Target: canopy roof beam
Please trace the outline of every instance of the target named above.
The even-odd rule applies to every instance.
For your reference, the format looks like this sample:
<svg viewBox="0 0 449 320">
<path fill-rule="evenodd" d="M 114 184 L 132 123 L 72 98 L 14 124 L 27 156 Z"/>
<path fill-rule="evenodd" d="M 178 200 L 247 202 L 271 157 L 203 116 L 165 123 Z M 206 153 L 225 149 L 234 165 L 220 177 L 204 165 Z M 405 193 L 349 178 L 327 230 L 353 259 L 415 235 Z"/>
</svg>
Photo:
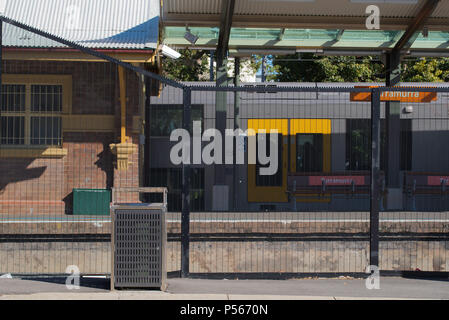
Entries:
<svg viewBox="0 0 449 320">
<path fill-rule="evenodd" d="M 427 0 L 420 10 L 413 22 L 409 26 L 405 32 L 396 44 L 392 51 L 393 54 L 398 53 L 403 49 L 409 48 L 413 43 L 419 35 L 418 32 L 423 28 L 425 24 L 436 8 L 440 0 Z"/>
<path fill-rule="evenodd" d="M 286 29 L 287 28 L 282 28 L 280 31 L 278 38 L 278 41 L 282 41 L 284 37 Z"/>
<path fill-rule="evenodd" d="M 365 25 L 366 17 L 349 17 L 307 16 L 301 17 L 301 19 L 295 16 L 282 16 L 281 20 L 279 16 L 263 15 L 252 16 L 242 15 L 234 15 L 233 20 L 233 26 L 239 28 L 274 28 L 301 29 L 305 28 L 314 29 L 336 29 L 359 30 Z M 168 13 L 164 19 L 164 26 L 176 26 L 183 27 L 187 23 L 192 27 L 218 27 L 220 24 L 220 15 L 216 14 L 174 14 Z M 387 30 L 405 30 L 416 19 L 408 17 L 386 17 L 382 19 L 382 29 Z M 447 19 L 431 17 L 427 21 L 429 31 L 436 31 L 449 30 L 449 25 L 446 23 Z"/>
<path fill-rule="evenodd" d="M 337 34 L 335 40 L 336 42 L 340 41 L 345 31 L 344 29 L 340 29 Z"/>
<path fill-rule="evenodd" d="M 229 41 L 231 32 L 233 15 L 235 6 L 235 0 L 222 0 L 222 9 L 220 21 L 220 27 L 218 43 L 216 55 L 217 59 L 217 67 L 222 65 L 227 53 L 229 46 Z"/>
</svg>

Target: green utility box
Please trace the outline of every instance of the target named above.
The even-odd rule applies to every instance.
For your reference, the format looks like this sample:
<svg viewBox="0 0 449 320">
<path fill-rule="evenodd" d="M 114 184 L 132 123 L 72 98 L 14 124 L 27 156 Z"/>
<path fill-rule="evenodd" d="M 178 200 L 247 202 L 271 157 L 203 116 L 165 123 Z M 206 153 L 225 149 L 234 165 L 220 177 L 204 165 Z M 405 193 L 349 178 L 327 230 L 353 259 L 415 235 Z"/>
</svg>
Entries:
<svg viewBox="0 0 449 320">
<path fill-rule="evenodd" d="M 106 216 L 110 215 L 110 211 L 111 191 L 104 189 L 73 189 L 73 215 L 81 215 L 102 216 Z"/>
</svg>

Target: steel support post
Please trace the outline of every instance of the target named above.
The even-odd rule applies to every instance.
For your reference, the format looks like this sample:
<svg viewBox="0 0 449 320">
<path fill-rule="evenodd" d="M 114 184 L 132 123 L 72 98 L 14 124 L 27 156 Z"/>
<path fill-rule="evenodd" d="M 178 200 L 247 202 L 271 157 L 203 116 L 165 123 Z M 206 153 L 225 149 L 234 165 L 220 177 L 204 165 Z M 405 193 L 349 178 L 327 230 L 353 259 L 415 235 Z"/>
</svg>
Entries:
<svg viewBox="0 0 449 320">
<path fill-rule="evenodd" d="M 186 164 L 183 160 L 182 169 L 182 203 L 181 226 L 181 276 L 186 279 L 189 275 L 189 257 L 190 235 L 190 190 L 191 168 L 190 162 Z M 190 88 L 184 88 L 183 95 L 183 129 L 191 133 L 191 92 Z"/>
<path fill-rule="evenodd" d="M 370 266 L 379 266 L 379 205 L 381 185 L 380 176 L 380 100 L 380 89 L 372 89 L 371 114 L 371 137 L 372 143 L 371 162 L 371 174 L 370 207 Z"/>
<path fill-rule="evenodd" d="M 386 184 L 387 188 L 400 188 L 400 130 L 401 130 L 400 123 L 400 102 L 395 102 L 391 101 L 386 103 L 385 107 L 386 119 L 386 137 L 387 135 L 386 144 Z M 395 51 L 386 54 L 386 67 L 387 71 L 386 78 L 386 87 L 392 87 L 398 85 L 401 80 L 400 55 L 399 51 Z"/>
</svg>

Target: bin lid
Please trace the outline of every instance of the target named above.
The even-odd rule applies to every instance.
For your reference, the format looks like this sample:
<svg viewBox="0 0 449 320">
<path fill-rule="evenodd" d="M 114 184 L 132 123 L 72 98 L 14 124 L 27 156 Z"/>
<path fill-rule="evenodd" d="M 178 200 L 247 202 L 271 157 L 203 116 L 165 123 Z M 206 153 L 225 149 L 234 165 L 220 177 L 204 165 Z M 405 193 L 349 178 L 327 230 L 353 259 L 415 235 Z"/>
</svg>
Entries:
<svg viewBox="0 0 449 320">
<path fill-rule="evenodd" d="M 159 208 L 165 205 L 162 203 L 116 203 L 112 206 L 116 206 L 125 207 L 127 206 L 132 207 L 136 207 L 153 208 Z"/>
</svg>

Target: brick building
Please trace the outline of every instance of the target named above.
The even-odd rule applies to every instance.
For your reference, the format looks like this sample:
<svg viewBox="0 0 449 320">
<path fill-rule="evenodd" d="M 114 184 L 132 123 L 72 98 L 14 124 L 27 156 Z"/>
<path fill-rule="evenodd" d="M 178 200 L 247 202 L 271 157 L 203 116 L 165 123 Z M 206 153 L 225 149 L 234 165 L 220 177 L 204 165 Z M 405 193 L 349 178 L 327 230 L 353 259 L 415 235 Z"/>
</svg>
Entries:
<svg viewBox="0 0 449 320">
<path fill-rule="evenodd" d="M 71 49 L 27 31 L 5 24 L 3 34 L 2 95 L 0 133 L 0 213 L 15 215 L 60 215 L 73 213 L 73 189 L 94 189 L 109 190 L 114 187 L 139 187 L 141 176 L 139 171 L 142 151 L 139 144 L 140 136 L 143 132 L 144 79 L 135 73 Z M 6 1 L 2 13 L 9 18 L 105 53 L 123 61 L 147 68 L 155 65 L 158 37 L 159 1 L 135 0 L 125 2 L 117 0 L 91 1 L 56 1 Z M 135 195 L 122 195 L 126 201 L 135 201 Z M 82 26 L 89 26 L 87 33 Z"/>
</svg>

